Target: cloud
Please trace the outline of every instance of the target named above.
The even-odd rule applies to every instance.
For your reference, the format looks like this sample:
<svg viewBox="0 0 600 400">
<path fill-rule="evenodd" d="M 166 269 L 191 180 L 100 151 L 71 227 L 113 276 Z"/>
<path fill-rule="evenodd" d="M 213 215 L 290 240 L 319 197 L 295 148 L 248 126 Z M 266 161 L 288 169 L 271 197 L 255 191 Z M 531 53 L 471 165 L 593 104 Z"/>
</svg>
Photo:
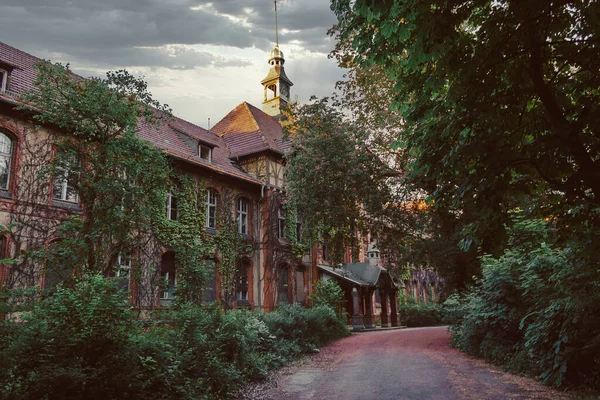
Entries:
<svg viewBox="0 0 600 400">
<path fill-rule="evenodd" d="M 273 0 L 3 0 L 0 16 L 0 40 L 37 56 L 63 62 L 70 62 L 74 71 L 86 75 L 102 76 L 105 70 L 125 68 L 131 72 L 146 75 L 159 100 L 176 106 L 175 113 L 195 122 L 203 122 L 210 116 L 215 122 L 241 101 L 248 101 L 260 107 L 262 100 L 260 81 L 268 72 L 267 57 L 275 38 Z M 293 92 L 306 102 L 312 93 L 321 96 L 331 93 L 335 81 L 341 77 L 341 72 L 326 55 L 334 46 L 333 39 L 326 36 L 326 32 L 336 21 L 327 0 L 278 0 L 279 34 L 280 45 L 286 56 L 286 71 L 294 83 Z"/>
</svg>

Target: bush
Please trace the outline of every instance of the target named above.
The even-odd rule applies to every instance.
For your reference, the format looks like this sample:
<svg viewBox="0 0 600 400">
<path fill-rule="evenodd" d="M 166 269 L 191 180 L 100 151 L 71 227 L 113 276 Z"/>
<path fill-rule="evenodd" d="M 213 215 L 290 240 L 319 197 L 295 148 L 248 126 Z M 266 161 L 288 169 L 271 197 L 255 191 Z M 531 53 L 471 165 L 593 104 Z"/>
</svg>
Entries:
<svg viewBox="0 0 600 400">
<path fill-rule="evenodd" d="M 35 304 L 32 311 L 24 316 L 24 323 L 8 323 L 0 327 L 0 359 L 3 363 L 0 373 L 0 399 L 126 399 L 130 398 L 159 399 L 201 399 L 228 398 L 246 382 L 263 378 L 270 370 L 280 367 L 291 358 L 349 334 L 343 319 L 329 306 L 321 305 L 308 309 L 295 305 L 282 306 L 280 310 L 264 315 L 243 310 L 232 310 L 225 313 L 218 307 L 206 308 L 186 303 L 163 313 L 160 320 L 147 321 L 143 329 L 123 300 L 122 294 L 111 279 L 95 276 L 76 284 L 73 290 L 59 285 L 55 293 Z"/>
<path fill-rule="evenodd" d="M 476 287 L 462 297 L 452 296 L 446 301 L 445 308 L 452 321 L 453 341 L 456 347 L 471 354 L 482 356 L 498 364 L 504 365 L 512 370 L 539 376 L 544 382 L 559 386 L 571 384 L 600 388 L 600 286 L 598 282 L 598 260 L 582 247 L 548 245 L 549 234 L 542 221 L 519 221 L 511 233 L 510 248 L 499 258 L 486 257 L 482 259 L 483 276 Z"/>
<path fill-rule="evenodd" d="M 321 278 L 315 286 L 314 293 L 311 298 L 313 306 L 327 306 L 337 311 L 340 316 L 345 314 L 343 307 L 345 301 L 344 298 L 344 293 L 342 289 L 336 281 L 332 279 L 328 279 L 326 280 Z"/>
<path fill-rule="evenodd" d="M 277 337 L 286 341 L 292 353 L 296 352 L 309 351 L 323 345 L 332 340 L 349 335 L 345 320 L 339 317 L 333 309 L 327 306 L 323 305 L 316 306 L 308 309 L 298 305 L 283 305 L 275 312 L 269 313 L 264 316 L 264 321 L 271 330 Z"/>
<path fill-rule="evenodd" d="M 411 327 L 420 327 L 442 325 L 445 323 L 442 315 L 441 306 L 438 304 L 400 304 L 398 310 L 402 324 Z"/>
<path fill-rule="evenodd" d="M 22 316 L 24 323 L 6 322 L 2 328 L 3 341 L 0 356 L 5 366 L 0 371 L 0 392 L 3 398 L 35 399 L 56 398 L 97 398 L 101 392 L 103 399 L 126 398 L 130 392 L 130 385 L 135 384 L 135 375 L 137 356 L 130 351 L 129 336 L 135 334 L 137 327 L 130 310 L 123 306 L 123 296 L 111 281 L 95 276 L 77 284 L 74 290 L 59 285 L 54 294 L 34 304 L 32 310 Z"/>
</svg>

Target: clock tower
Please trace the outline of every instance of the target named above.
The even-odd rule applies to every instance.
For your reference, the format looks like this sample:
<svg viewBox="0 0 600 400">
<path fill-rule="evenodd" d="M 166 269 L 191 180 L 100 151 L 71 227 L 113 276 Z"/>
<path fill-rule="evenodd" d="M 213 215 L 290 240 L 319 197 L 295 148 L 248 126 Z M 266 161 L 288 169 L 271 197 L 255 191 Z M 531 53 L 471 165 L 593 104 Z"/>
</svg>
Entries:
<svg viewBox="0 0 600 400">
<path fill-rule="evenodd" d="M 281 110 L 289 104 L 290 100 L 290 89 L 293 84 L 285 74 L 284 65 L 285 61 L 283 53 L 279 48 L 278 39 L 277 14 L 276 0 L 275 7 L 276 26 L 275 30 L 276 38 L 276 43 L 270 54 L 269 61 L 270 69 L 266 77 L 261 81 L 264 91 L 263 106 L 261 110 L 277 119 L 281 118 Z"/>
</svg>

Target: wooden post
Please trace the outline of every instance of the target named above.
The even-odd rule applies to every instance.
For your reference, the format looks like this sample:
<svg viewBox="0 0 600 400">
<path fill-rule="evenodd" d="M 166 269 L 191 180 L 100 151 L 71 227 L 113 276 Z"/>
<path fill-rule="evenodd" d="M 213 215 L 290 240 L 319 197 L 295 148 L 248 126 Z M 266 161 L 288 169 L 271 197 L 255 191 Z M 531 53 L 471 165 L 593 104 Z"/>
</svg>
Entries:
<svg viewBox="0 0 600 400">
<path fill-rule="evenodd" d="M 382 328 L 387 327 L 389 327 L 388 310 L 388 296 L 387 292 L 383 291 L 380 288 L 381 309 L 381 324 Z"/>
<path fill-rule="evenodd" d="M 353 330 L 360 330 L 364 329 L 364 323 L 362 313 L 362 305 L 360 301 L 359 290 L 355 287 L 352 288 L 353 308 Z"/>
<path fill-rule="evenodd" d="M 394 327 L 399 326 L 398 314 L 397 301 L 397 291 L 395 290 L 390 292 L 390 298 L 391 326 Z"/>
<path fill-rule="evenodd" d="M 371 289 L 366 289 L 365 292 L 365 328 L 369 329 L 370 328 L 375 328 L 373 313 L 373 293 L 375 292 Z"/>
</svg>

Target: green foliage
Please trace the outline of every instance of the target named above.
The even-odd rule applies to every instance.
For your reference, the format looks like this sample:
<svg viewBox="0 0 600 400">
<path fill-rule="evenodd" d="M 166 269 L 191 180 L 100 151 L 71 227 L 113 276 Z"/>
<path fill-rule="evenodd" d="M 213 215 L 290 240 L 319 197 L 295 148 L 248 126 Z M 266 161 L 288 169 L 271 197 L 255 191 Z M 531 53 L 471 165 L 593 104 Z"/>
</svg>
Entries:
<svg viewBox="0 0 600 400">
<path fill-rule="evenodd" d="M 135 378 L 132 374 L 138 358 L 128 350 L 129 336 L 136 333 L 136 324 L 130 309 L 123 306 L 123 296 L 111 281 L 97 276 L 92 276 L 88 280 L 76 283 L 74 290 L 59 284 L 54 294 L 34 304 L 31 312 L 21 315 L 25 323 L 5 321 L 2 327 L 1 357 L 4 366 L 0 370 L 0 397 L 5 398 L 36 399 L 59 398 L 98 398 L 100 392 L 105 399 L 123 398 L 130 391 L 130 385 L 135 385 Z"/>
<path fill-rule="evenodd" d="M 445 324 L 442 312 L 442 307 L 438 304 L 404 304 L 398 306 L 398 311 L 400 318 L 401 324 L 409 327 L 413 327 L 436 326 Z"/>
<path fill-rule="evenodd" d="M 295 304 L 293 305 L 284 305 L 279 308 L 277 312 L 268 313 L 264 317 L 265 322 L 276 336 L 286 341 L 283 347 L 291 347 L 292 352 L 310 351 L 317 347 L 321 346 L 334 339 L 349 335 L 345 319 L 340 318 L 332 308 L 324 305 L 317 306 L 307 309 L 299 305 Z"/>
<path fill-rule="evenodd" d="M 287 209 L 293 210 L 302 216 L 304 229 L 313 240 L 325 239 L 328 245 L 330 262 L 335 264 L 343 262 L 344 251 L 350 247 L 358 259 L 358 233 L 366 228 L 369 214 L 365 211 L 380 210 L 389 197 L 385 197 L 390 187 L 385 182 L 391 172 L 380 159 L 371 152 L 364 150 L 369 134 L 345 117 L 338 102 L 322 99 L 310 104 L 292 108 L 289 123 L 285 128 L 286 134 L 293 139 L 293 147 L 286 156 L 287 162 L 285 172 L 289 206 L 285 204 Z"/>
<path fill-rule="evenodd" d="M 178 274 L 177 291 L 176 295 L 177 303 L 185 303 L 202 304 L 203 294 L 204 283 L 208 280 L 207 272 L 204 267 L 203 261 L 207 255 L 214 253 L 214 243 L 211 237 L 205 231 L 205 215 L 204 208 L 205 188 L 200 184 L 195 182 L 190 176 L 180 174 L 170 189 L 171 196 L 176 199 L 178 215 L 176 220 L 169 220 L 163 209 L 156 218 L 154 232 L 162 244 L 174 252 L 177 263 L 180 267 Z M 165 192 L 163 198 L 167 198 Z"/>
<path fill-rule="evenodd" d="M 311 299 L 313 306 L 327 306 L 334 310 L 336 310 L 341 317 L 346 312 L 342 309 L 345 302 L 344 297 L 344 292 L 338 283 L 332 279 L 324 280 L 326 279 L 319 279 L 315 286 Z"/>
<path fill-rule="evenodd" d="M 65 266 L 71 267 L 74 276 L 80 277 L 88 273 L 101 273 L 107 275 L 113 273 L 119 254 L 132 253 L 150 236 L 155 216 L 164 214 L 164 201 L 170 169 L 166 158 L 160 150 L 138 136 L 136 129 L 139 123 L 152 129 L 164 122 L 169 110 L 151 99 L 145 83 L 123 71 L 108 73 L 106 79 L 91 78 L 84 80 L 71 73 L 67 66 L 43 62 L 38 64 L 34 89 L 24 94 L 24 109 L 33 112 L 33 120 L 58 129 L 62 134 L 54 136 L 52 146 L 56 151 L 50 168 L 37 172 L 39 181 L 67 182 L 74 192 L 68 192 L 70 202 L 78 199 L 81 213 L 72 214 L 61 226 L 58 233 L 60 241 L 54 242 L 51 249 L 37 250 L 29 255 L 39 258 L 39 262 L 55 273 Z M 74 202 L 68 206 L 78 208 Z M 53 151 L 49 145 L 46 151 Z"/>
<path fill-rule="evenodd" d="M 544 381 L 559 386 L 565 384 L 581 384 L 591 387 L 600 387 L 600 373 L 597 362 L 600 356 L 600 329 L 599 307 L 598 260 L 589 259 L 589 249 L 584 250 L 552 244 L 553 229 L 545 227 L 547 222 L 517 218 L 510 242 L 511 246 L 499 259 L 487 256 L 483 259 L 483 277 L 476 288 L 462 297 L 453 296 L 448 299 L 446 306 L 453 321 L 453 339 L 456 346 L 472 354 L 484 356 L 494 362 L 506 365 L 511 369 L 537 375 Z"/>
<path fill-rule="evenodd" d="M 223 222 L 220 229 L 215 236 L 216 249 L 220 256 L 219 269 L 221 280 L 221 297 L 226 308 L 232 308 L 234 303 L 236 282 L 235 280 L 239 265 L 239 260 L 242 253 L 244 243 L 240 235 L 237 230 L 237 225 L 233 219 L 229 220 L 223 217 Z M 230 205 L 226 205 L 224 209 L 231 209 Z"/>
<path fill-rule="evenodd" d="M 130 308 L 125 306 L 122 295 L 112 279 L 92 276 L 70 287 L 59 285 L 53 294 L 34 304 L 32 311 L 21 316 L 25 323 L 14 321 L 0 325 L 0 358 L 4 364 L 0 371 L 0 399 L 135 399 L 200 399 L 231 398 L 244 383 L 265 377 L 272 369 L 280 367 L 297 355 L 349 334 L 344 321 L 330 308 L 324 305 L 309 309 L 298 306 L 287 306 L 266 315 L 242 310 L 231 310 L 225 313 L 218 307 L 202 307 L 187 301 L 176 308 L 163 310 L 158 320 L 137 321 Z"/>
</svg>

